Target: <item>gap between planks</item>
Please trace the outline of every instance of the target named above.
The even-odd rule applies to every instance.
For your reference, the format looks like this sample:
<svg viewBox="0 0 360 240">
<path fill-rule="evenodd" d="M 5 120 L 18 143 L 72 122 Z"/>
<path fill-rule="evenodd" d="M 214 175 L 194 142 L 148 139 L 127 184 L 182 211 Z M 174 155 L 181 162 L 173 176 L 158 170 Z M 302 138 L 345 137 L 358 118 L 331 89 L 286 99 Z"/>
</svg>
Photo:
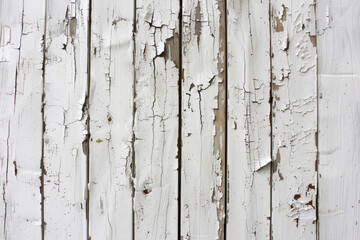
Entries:
<svg viewBox="0 0 360 240">
<path fill-rule="evenodd" d="M 181 99 L 181 93 L 182 89 L 181 85 L 182 73 L 182 53 L 180 56 L 179 81 L 179 103 L 180 101 L 179 110 L 179 138 L 178 142 L 179 160 L 179 177 L 178 175 L 179 180 L 178 213 L 178 237 L 181 237 L 180 233 L 181 201 L 181 165 L 182 161 L 181 154 L 181 145 L 182 137 L 181 139 L 182 122 Z M 42 205 L 42 229 L 43 233 L 42 235 L 44 240 L 44 231 L 45 227 L 44 216 L 44 174 L 43 157 L 41 163 L 42 172 L 41 181 Z M 88 0 L 90 1 L 89 13 L 88 52 L 88 68 L 90 73 L 91 37 L 91 12 L 92 0 Z M 225 152 L 225 182 L 226 180 L 225 189 L 225 202 L 227 202 L 228 195 L 227 190 L 227 172 L 228 168 L 227 161 L 227 149 Z M 46 32 L 44 29 L 43 56 L 43 85 L 45 81 L 45 63 Z M 180 22 L 180 27 L 179 32 L 180 40 L 179 49 L 180 53 L 182 52 L 182 10 L 180 10 L 179 18 Z M 226 238 L 227 205 L 225 204 L 225 219 L 224 234 Z M 46 30 L 47 8 L 47 2 L 46 0 L 45 13 L 45 28 Z M 88 201 L 90 193 L 88 190 L 87 209 L 87 218 L 89 223 L 88 207 L 89 203 Z M 89 125 L 89 121 L 87 121 L 88 134 L 87 141 L 89 141 L 90 130 Z M 87 160 L 89 163 L 89 145 L 87 142 Z M 88 76 L 88 87 L 87 94 L 90 94 L 89 90 L 90 82 L 90 74 Z M 227 78 L 226 80 L 226 107 L 227 109 L 227 91 L 228 93 Z M 43 121 L 43 132 L 45 129 L 44 112 L 42 109 Z M 270 234 L 273 219 L 272 218 L 272 211 L 270 211 L 271 215 Z M 270 88 L 271 93 L 270 98 L 272 99 L 272 85 L 271 83 Z M 136 14 L 134 14 L 134 26 L 136 19 Z M 227 120 L 226 122 L 225 132 L 227 133 Z M 227 19 L 226 17 L 225 26 L 227 30 Z M 273 158 L 271 164 L 271 170 L 273 167 Z M 272 173 L 270 173 L 271 176 L 270 181 L 272 184 Z M 182 8 L 182 0 L 180 0 L 180 5 Z M 271 22 L 271 14 L 269 14 L 270 18 L 269 21 Z M 135 3 L 134 11 L 136 11 L 136 5 Z M 88 174 L 87 179 L 89 176 L 89 170 L 87 170 Z M 227 12 L 227 7 L 225 3 L 225 8 Z M 227 43 L 227 33 L 225 37 Z M 87 107 L 89 102 L 87 97 Z M 272 100 L 270 109 L 272 110 Z M 272 118 L 272 112 L 270 114 L 270 118 Z M 225 139 L 227 139 L 227 134 L 225 134 Z M 224 52 L 227 54 L 227 48 Z M 270 50 L 271 48 L 271 40 L 270 42 Z M 227 141 L 225 142 L 226 146 L 227 146 Z M 317 186 L 317 193 L 319 189 Z M 225 59 L 228 60 L 226 55 Z M 226 109 L 226 115 L 228 114 Z M 273 156 L 272 152 L 270 156 Z M 318 239 L 319 237 L 318 233 L 317 231 Z M 272 59 L 270 57 L 270 62 Z M 226 66 L 226 71 L 228 69 Z M 88 119 L 90 116 L 88 114 Z M 318 206 L 318 201 L 316 203 Z M 272 191 L 269 192 L 272 194 Z M 271 28 L 271 24 L 269 25 Z M 225 76 L 227 77 L 227 73 Z M 269 10 L 270 12 L 270 5 Z M 89 178 L 88 183 L 89 185 Z M 227 67 L 227 61 L 226 64 Z M 272 68 L 272 62 L 271 65 Z M 44 86 L 43 89 L 44 92 Z M 318 165 L 318 159 L 317 162 Z"/>
</svg>

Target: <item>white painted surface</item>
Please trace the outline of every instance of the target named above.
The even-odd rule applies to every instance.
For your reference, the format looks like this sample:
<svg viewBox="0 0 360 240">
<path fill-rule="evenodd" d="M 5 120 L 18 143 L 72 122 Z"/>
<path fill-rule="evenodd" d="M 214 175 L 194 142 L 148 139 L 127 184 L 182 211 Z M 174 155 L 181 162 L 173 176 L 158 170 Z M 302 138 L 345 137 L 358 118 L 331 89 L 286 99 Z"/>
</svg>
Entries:
<svg viewBox="0 0 360 240">
<path fill-rule="evenodd" d="M 0 187 L 2 198 L 0 202 L 0 239 L 198 239 L 251 239 L 359 239 L 359 135 L 360 98 L 357 93 L 360 80 L 360 31 L 358 27 L 360 4 L 357 0 L 318 0 L 316 7 L 314 1 L 266 0 L 241 1 L 221 0 L 136 0 L 112 1 L 108 0 L 18 1 L 0 0 Z"/>
<path fill-rule="evenodd" d="M 128 240 L 132 239 L 133 230 L 132 223 L 132 196 L 133 192 L 132 185 L 132 148 L 133 104 L 134 84 L 132 27 L 133 21 L 133 1 L 129 0 L 125 1 L 93 0 L 91 8 L 91 38 L 90 61 L 91 67 L 89 112 L 90 116 L 90 140 L 89 147 L 90 169 L 89 184 L 90 189 L 89 218 L 89 236 L 93 239 L 121 239 Z"/>
<path fill-rule="evenodd" d="M 86 201 L 87 183 L 87 158 L 83 148 L 83 142 L 86 138 L 87 130 L 86 126 L 87 112 L 83 110 L 86 103 L 87 87 L 87 36 L 88 2 L 84 0 L 80 1 L 71 0 L 67 1 L 49 0 L 46 5 L 46 24 L 44 94 L 44 172 L 44 239 L 87 239 Z"/>
<path fill-rule="evenodd" d="M 228 142 L 228 197 L 227 211 L 228 215 L 227 224 L 227 239 L 269 239 L 270 227 L 270 167 L 271 157 L 270 96 L 270 39 L 269 16 L 269 1 L 228 1 L 228 9 L 229 13 L 227 25 L 228 33 Z"/>
<path fill-rule="evenodd" d="M 43 54 L 42 40 L 44 29 L 45 1 L 38 1 L 36 6 L 29 1 L 14 1 L 2 0 L 0 4 L 0 115 L 0 179 L 2 200 L 0 204 L 0 239 L 26 239 L 30 236 L 34 239 L 41 240 L 41 194 L 40 190 L 41 184 L 42 130 L 42 99 L 43 83 L 42 73 Z"/>
<path fill-rule="evenodd" d="M 225 50 L 226 41 L 224 36 L 225 30 L 225 1 L 188 0 L 183 2 L 182 14 L 183 18 L 182 33 L 182 65 L 183 69 L 182 90 L 182 147 L 181 186 L 181 235 L 183 239 L 224 239 L 225 195 L 225 118 L 225 59 L 226 55 Z"/>
<path fill-rule="evenodd" d="M 342 1 L 324 0 L 319 0 L 317 4 L 319 71 L 319 93 L 318 97 L 319 103 L 319 235 L 320 239 L 360 239 L 359 221 L 360 217 L 359 195 L 360 191 L 359 143 L 360 129 L 359 123 L 360 117 L 360 99 L 359 95 L 360 83 L 360 59 L 359 55 L 360 49 L 360 30 L 358 25 L 360 14 L 360 2 L 355 0 Z"/>
<path fill-rule="evenodd" d="M 179 91 L 178 87 L 179 81 L 179 20 L 178 20 L 180 4 L 178 0 L 163 1 L 159 0 L 137 0 L 136 5 L 135 59 L 135 97 L 134 148 L 135 152 L 134 159 L 134 178 L 135 191 L 134 206 L 134 226 L 136 239 L 177 239 L 178 233 L 178 159 Z"/>
<path fill-rule="evenodd" d="M 271 23 L 272 47 L 272 91 L 273 95 L 272 110 L 272 121 L 273 161 L 272 168 L 273 172 L 272 179 L 272 236 L 273 240 L 284 239 L 316 239 L 316 197 L 317 175 L 316 169 L 317 151 L 316 141 L 317 125 L 317 90 L 316 61 L 316 49 L 314 39 L 316 35 L 315 28 L 315 3 L 311 0 L 298 1 L 282 0 L 273 0 L 271 4 L 272 19 Z"/>
</svg>

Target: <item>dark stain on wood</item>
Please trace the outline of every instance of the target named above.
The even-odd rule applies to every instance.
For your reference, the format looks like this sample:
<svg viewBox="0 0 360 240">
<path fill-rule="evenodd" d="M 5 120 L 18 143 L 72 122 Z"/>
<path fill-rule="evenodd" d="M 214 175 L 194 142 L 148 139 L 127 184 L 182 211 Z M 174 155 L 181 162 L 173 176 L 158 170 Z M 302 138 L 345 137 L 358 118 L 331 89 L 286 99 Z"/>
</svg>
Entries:
<svg viewBox="0 0 360 240">
<path fill-rule="evenodd" d="M 313 201 L 311 199 L 309 202 L 304 205 L 309 206 L 310 206 L 314 208 L 313 203 Z"/>
<path fill-rule="evenodd" d="M 311 189 L 315 190 L 315 186 L 310 183 L 307 187 L 307 192 Z"/>
<path fill-rule="evenodd" d="M 14 168 L 15 174 L 15 176 L 17 176 L 18 170 L 16 161 L 13 161 Z"/>
<path fill-rule="evenodd" d="M 301 195 L 302 194 L 295 194 L 294 197 L 295 201 L 296 200 L 300 199 Z"/>
<path fill-rule="evenodd" d="M 299 218 L 298 217 L 293 220 L 296 222 L 296 227 L 298 227 L 299 222 Z"/>
</svg>

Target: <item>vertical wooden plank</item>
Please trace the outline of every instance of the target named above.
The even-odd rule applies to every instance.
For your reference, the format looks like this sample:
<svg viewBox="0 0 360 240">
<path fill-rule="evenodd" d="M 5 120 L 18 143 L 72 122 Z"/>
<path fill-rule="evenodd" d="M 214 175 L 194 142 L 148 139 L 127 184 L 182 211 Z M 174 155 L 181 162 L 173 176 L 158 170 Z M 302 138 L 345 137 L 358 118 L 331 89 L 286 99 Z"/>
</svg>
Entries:
<svg viewBox="0 0 360 240">
<path fill-rule="evenodd" d="M 269 1 L 255 0 L 257 1 L 228 1 L 228 20 L 227 25 L 228 41 L 228 123 L 228 142 L 227 146 L 228 154 L 228 172 L 227 239 L 269 239 L 270 227 L 270 186 L 271 138 L 270 115 L 270 42 L 269 9 Z"/>
<path fill-rule="evenodd" d="M 328 0 L 317 0 L 319 75 L 319 239 L 360 239 L 360 233 L 359 223 L 360 219 L 359 197 L 360 191 L 360 174 L 359 159 L 360 155 L 358 141 L 360 134 L 360 99 L 359 95 L 360 83 L 360 59 L 359 55 L 360 49 L 360 30 L 358 26 L 358 22 L 360 15 L 360 2 L 355 0 L 340 1 Z"/>
<path fill-rule="evenodd" d="M 45 1 L 37 1 L 36 7 L 32 1 L 15 1 L 1 0 L 0 5 L 0 85 L 0 142 L 1 180 L 0 178 L 2 200 L 0 204 L 0 239 L 27 239 L 30 235 L 32 239 L 41 239 L 41 198 L 40 187 L 42 147 L 42 98 L 43 80 L 42 75 L 43 53 L 42 40 L 44 32 Z"/>
<path fill-rule="evenodd" d="M 135 94 L 135 118 L 134 127 L 135 191 L 134 208 L 135 220 L 135 239 L 177 239 L 178 233 L 178 147 L 178 143 L 179 79 L 179 11 L 180 5 L 178 0 L 163 1 L 159 0 L 136 0 L 135 62 L 136 73 Z"/>
<path fill-rule="evenodd" d="M 284 0 L 271 0 L 272 23 L 271 30 L 272 55 L 272 84 L 273 104 L 272 114 L 273 153 L 272 198 L 272 239 L 316 239 L 316 197 L 317 175 L 316 165 L 317 153 L 316 139 L 317 129 L 317 97 L 315 29 L 315 4 L 313 0 L 296 1 Z"/>
<path fill-rule="evenodd" d="M 183 20 L 182 25 L 182 70 L 183 74 L 182 85 L 182 132 L 181 207 L 181 236 L 185 239 L 224 239 L 225 193 L 225 144 L 226 122 L 226 75 L 225 67 L 226 59 L 225 16 L 225 0 L 184 0 L 182 7 Z"/>
<path fill-rule="evenodd" d="M 44 95 L 44 121 L 45 125 L 44 134 L 44 216 L 45 227 L 44 234 L 45 239 L 87 239 L 86 205 L 87 181 L 87 161 L 86 152 L 83 148 L 83 143 L 87 135 L 86 124 L 87 116 L 86 107 L 87 85 L 87 56 L 88 0 L 75 0 L 61 1 L 51 0 L 47 2 L 46 35 L 46 54 Z"/>
<path fill-rule="evenodd" d="M 133 25 L 134 1 L 130 0 L 115 1 L 105 0 L 92 0 L 91 13 L 91 68 L 89 109 L 90 113 L 90 172 L 89 181 L 90 191 L 89 234 L 92 239 L 121 239 L 128 240 L 132 239 L 133 228 L 132 203 L 132 142 L 134 77 L 132 35 L 133 37 Z"/>
</svg>

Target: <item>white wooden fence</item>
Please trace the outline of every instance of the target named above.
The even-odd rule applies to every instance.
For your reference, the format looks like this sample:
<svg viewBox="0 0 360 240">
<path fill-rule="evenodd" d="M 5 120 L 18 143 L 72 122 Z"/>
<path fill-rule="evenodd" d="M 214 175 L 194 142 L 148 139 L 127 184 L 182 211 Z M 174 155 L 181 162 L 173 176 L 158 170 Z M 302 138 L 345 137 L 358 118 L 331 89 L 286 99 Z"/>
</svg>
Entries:
<svg viewBox="0 0 360 240">
<path fill-rule="evenodd" d="M 0 0 L 0 212 L 0 240 L 32 240 L 178 239 L 218 239 L 225 240 L 257 239 L 360 240 L 360 0 L 211 0 Z"/>
</svg>

